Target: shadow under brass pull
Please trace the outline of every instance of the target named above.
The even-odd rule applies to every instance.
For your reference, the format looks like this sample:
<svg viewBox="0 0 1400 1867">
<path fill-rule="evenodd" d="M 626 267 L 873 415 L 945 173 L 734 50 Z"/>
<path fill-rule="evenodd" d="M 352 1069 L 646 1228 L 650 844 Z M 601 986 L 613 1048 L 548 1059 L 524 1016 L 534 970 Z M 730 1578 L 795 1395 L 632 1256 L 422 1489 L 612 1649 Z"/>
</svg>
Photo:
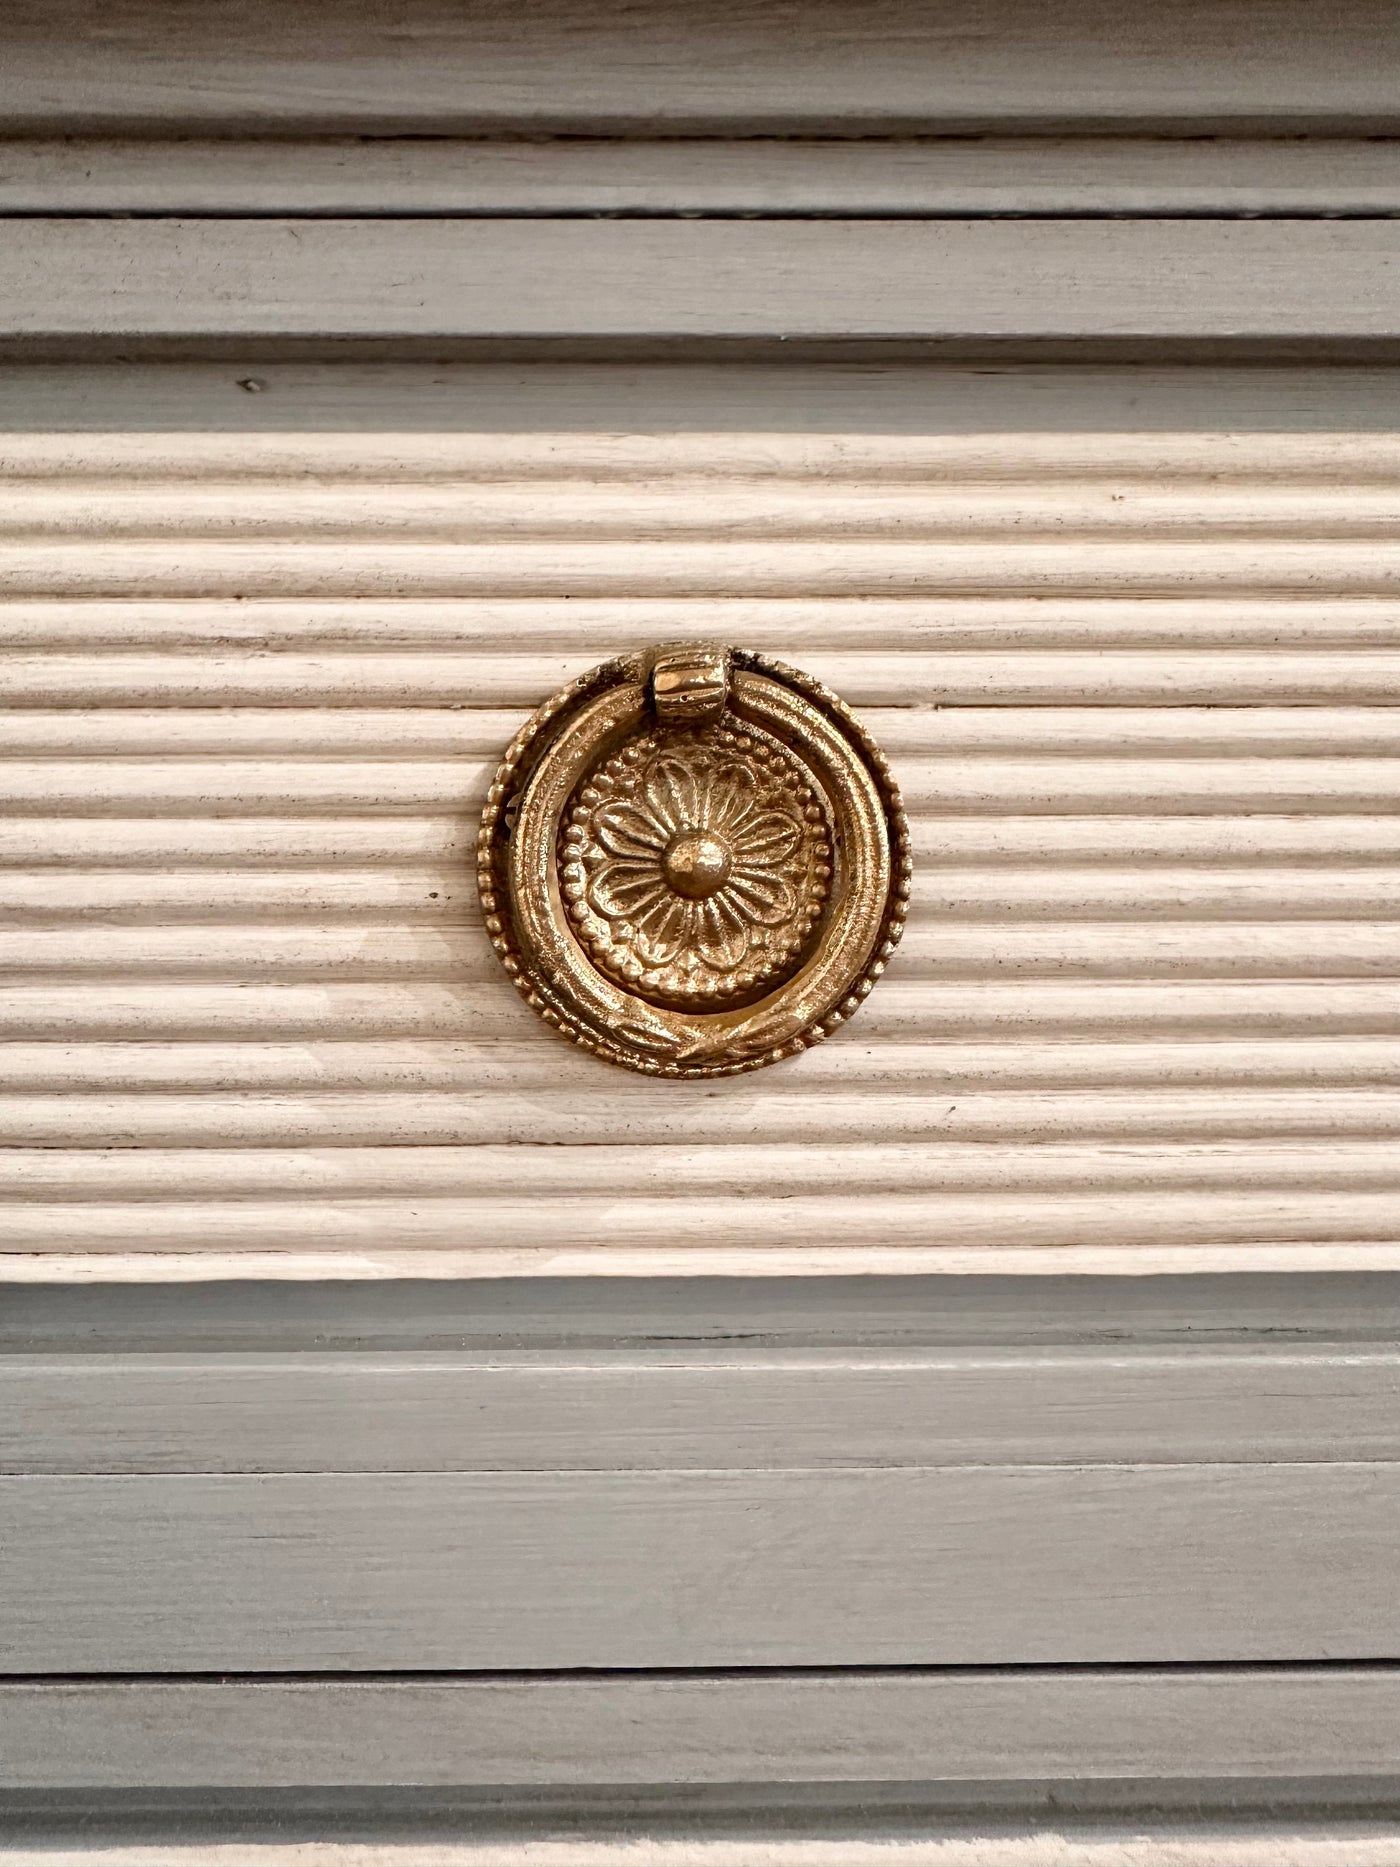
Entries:
<svg viewBox="0 0 1400 1867">
<path fill-rule="evenodd" d="M 479 881 L 488 934 L 521 994 L 561 1035 L 614 1063 L 664 1077 L 710 1077 L 752 1070 L 818 1043 L 856 1010 L 882 971 L 903 929 L 911 872 L 906 820 L 886 759 L 841 701 L 814 679 L 750 652 L 708 644 L 670 644 L 599 666 L 541 707 L 512 742 L 489 793 L 479 838 Z"/>
</svg>

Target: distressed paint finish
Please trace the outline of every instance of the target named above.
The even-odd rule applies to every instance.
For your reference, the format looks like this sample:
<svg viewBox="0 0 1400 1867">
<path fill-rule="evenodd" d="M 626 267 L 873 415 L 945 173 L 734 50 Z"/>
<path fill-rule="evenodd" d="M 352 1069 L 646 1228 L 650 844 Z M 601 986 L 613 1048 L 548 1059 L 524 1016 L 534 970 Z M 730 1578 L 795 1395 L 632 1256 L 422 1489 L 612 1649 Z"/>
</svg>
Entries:
<svg viewBox="0 0 1400 1867">
<path fill-rule="evenodd" d="M 270 367 L 253 395 L 232 368 L 178 365 L 5 376 L 0 617 L 7 643 L 0 828 L 0 1276 L 497 1274 L 515 1270 L 1316 1267 L 1400 1262 L 1396 1185 L 1400 761 L 1395 728 L 1400 440 L 1383 426 L 1387 373 L 1114 370 L 444 368 L 432 396 L 415 367 Z M 659 638 L 741 640 L 802 664 L 853 701 L 887 750 L 908 805 L 917 873 L 903 947 L 857 1024 L 767 1079 L 650 1089 L 559 1051 L 496 972 L 469 878 L 470 841 L 496 756 L 533 703 L 604 656 Z"/>
</svg>

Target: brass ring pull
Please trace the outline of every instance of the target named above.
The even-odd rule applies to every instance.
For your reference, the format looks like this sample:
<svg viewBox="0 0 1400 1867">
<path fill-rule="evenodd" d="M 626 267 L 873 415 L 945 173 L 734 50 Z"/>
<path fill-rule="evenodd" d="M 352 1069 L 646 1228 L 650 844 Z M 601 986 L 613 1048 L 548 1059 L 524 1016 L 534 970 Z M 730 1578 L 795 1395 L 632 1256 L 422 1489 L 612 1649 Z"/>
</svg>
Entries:
<svg viewBox="0 0 1400 1867">
<path fill-rule="evenodd" d="M 757 654 L 706 644 L 662 646 L 599 666 L 541 707 L 512 742 L 488 796 L 479 839 L 479 882 L 487 932 L 520 993 L 558 1033 L 610 1062 L 664 1077 L 711 1077 L 753 1070 L 819 1042 L 855 1011 L 879 977 L 902 932 L 912 876 L 906 819 L 886 759 L 841 701 L 818 681 Z"/>
</svg>

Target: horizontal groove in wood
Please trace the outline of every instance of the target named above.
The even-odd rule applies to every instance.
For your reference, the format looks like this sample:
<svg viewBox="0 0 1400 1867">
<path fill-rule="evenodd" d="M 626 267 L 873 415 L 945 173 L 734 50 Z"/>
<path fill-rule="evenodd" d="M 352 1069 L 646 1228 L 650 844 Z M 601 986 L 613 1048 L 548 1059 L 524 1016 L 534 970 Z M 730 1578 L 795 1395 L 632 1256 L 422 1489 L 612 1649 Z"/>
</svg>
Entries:
<svg viewBox="0 0 1400 1867">
<path fill-rule="evenodd" d="M 653 1173 L 665 1176 L 681 1170 L 669 1143 L 720 1150 L 697 1163 L 694 1186 L 750 1182 L 764 1168 L 757 1144 L 785 1143 L 809 1152 L 805 1175 L 814 1184 L 861 1173 L 866 1154 L 830 1154 L 835 1147 L 897 1141 L 934 1150 L 926 1162 L 870 1155 L 894 1189 L 941 1181 L 957 1171 L 997 1172 L 991 1149 L 949 1157 L 943 1142 L 1026 1143 L 1032 1150 L 1014 1157 L 1014 1171 L 1029 1184 L 1058 1170 L 1044 1143 L 1132 1139 L 1144 1174 L 1289 1178 L 1366 1177 L 1372 1156 L 1356 1137 L 1394 1136 L 1400 1125 L 1400 1078 L 1392 1066 L 1378 1081 L 1285 1087 L 1234 1081 L 1225 1065 L 1189 1087 L 1067 1086 L 1058 1078 L 1034 1090 L 959 1086 L 820 1077 L 718 1103 L 693 1090 L 678 1090 L 662 1104 L 624 1083 L 581 1103 L 579 1086 L 565 1091 L 498 1068 L 480 1085 L 434 1092 L 237 1090 L 235 1058 L 218 1092 L 0 1093 L 0 1146 L 92 1149 L 91 1159 L 0 1157 L 0 1189 L 21 1192 L 49 1179 L 65 1192 L 95 1174 L 99 1184 L 144 1186 L 142 1162 L 103 1150 L 326 1147 L 337 1154 L 306 1165 L 307 1179 L 368 1194 L 416 1174 L 448 1177 L 445 1190 L 477 1188 L 480 1176 L 535 1174 L 518 1153 L 503 1164 L 460 1147 L 531 1146 L 547 1136 L 551 1155 L 540 1182 L 585 1185 L 601 1163 L 596 1153 L 621 1139 L 659 1152 Z M 1228 1139 L 1297 1140 L 1296 1174 L 1279 1151 L 1219 1148 Z M 192 1155 L 170 1169 L 194 1175 L 215 1169 Z M 1337 1151 L 1325 1160 L 1303 1143 L 1326 1135 Z M 650 1170 L 625 1153 L 615 1156 L 645 1178 Z M 257 1162 L 243 1159 L 227 1172 L 256 1174 Z M 1382 1145 L 1392 1180 L 1395 1142 Z M 527 1107 L 511 1099 L 511 1090 L 529 1091 Z M 1160 1157 L 1146 1150 L 1154 1142 L 1172 1143 Z M 169 1162 L 150 1165 L 152 1187 Z M 1102 1172 L 1111 1178 L 1115 1162 L 1104 1155 Z"/>
<path fill-rule="evenodd" d="M 494 1202 L 515 1200 L 527 1173 L 530 1192 L 580 1204 L 608 1194 L 682 1204 L 739 1195 L 884 1194 L 897 1208 L 906 1195 L 931 1195 L 930 1220 L 936 1223 L 937 1196 L 967 1192 L 1128 1193 L 1155 1187 L 1202 1194 L 1297 1189 L 1395 1191 L 1395 1134 L 1400 1125 L 1399 1088 L 1339 1097 L 1341 1112 L 1354 1114 L 1353 1140 L 1343 1126 L 1330 1140 L 1311 1139 L 1309 1116 L 1324 1100 L 1304 1092 L 1255 1096 L 1258 1105 L 1292 1119 L 1294 1140 L 1078 1144 L 1110 1099 L 1079 1092 L 1088 1117 L 1081 1130 L 1069 1117 L 1038 1124 L 1033 1096 L 972 1096 L 961 1122 L 914 1103 L 905 1139 L 898 1138 L 900 1103 L 892 1104 L 889 1140 L 847 1140 L 841 1110 L 816 1109 L 811 1127 L 829 1143 L 816 1159 L 799 1121 L 785 1143 L 768 1137 L 781 1129 L 781 1113 L 757 1096 L 742 1109 L 752 1128 L 746 1143 L 736 1116 L 692 1135 L 683 1108 L 667 1124 L 639 1122 L 626 1144 L 610 1144 L 584 1120 L 561 1127 L 555 1145 L 523 1157 L 518 1144 L 529 1136 L 489 1118 L 474 1131 L 468 1110 L 460 1145 L 448 1142 L 446 1120 L 436 1145 L 318 1147 L 296 1104 L 264 1099 L 265 1143 L 239 1148 L 236 1128 L 205 1119 L 202 1145 L 179 1146 L 179 1103 L 168 1118 L 172 1146 L 137 1131 L 140 1147 L 85 1146 L 80 1108 L 64 1114 L 71 1099 L 54 1097 L 51 1138 L 45 1146 L 9 1146 L 0 1153 L 0 1199 L 112 1203 L 204 1198 L 357 1200 L 395 1197 Z M 0 1098 L 0 1121 L 8 1141 L 40 1099 Z M 1152 1129 L 1153 1097 L 1122 1098 L 1126 1128 Z M 1163 1127 L 1184 1127 L 1192 1095 L 1162 1093 Z M 736 1142 L 722 1155 L 702 1144 L 708 1139 Z M 136 1114 L 158 1115 L 160 1098 L 150 1098 Z M 983 1147 L 979 1135 L 1007 1143 Z"/>
<path fill-rule="evenodd" d="M 803 663 L 812 654 L 1151 648 L 1309 650 L 1345 648 L 1395 649 L 1396 609 L 1393 597 L 1174 594 L 1167 603 L 1152 595 L 950 596 L 933 593 L 910 596 L 726 596 L 719 610 L 712 600 L 686 596 L 601 598 L 483 597 L 460 601 L 391 595 L 368 601 L 330 598 L 0 598 L 0 637 L 16 650 L 235 650 L 249 647 L 262 653 L 353 648 L 366 657 L 402 649 L 493 656 L 504 640 L 552 662 L 630 651 L 651 632 L 678 639 L 721 635 Z M 468 690 L 471 706 L 493 704 L 474 684 Z"/>
<path fill-rule="evenodd" d="M 2 436 L 6 717 L 0 724 L 0 1124 L 5 1276 L 432 1274 L 641 1265 L 976 1268 L 1006 1251 L 1019 1268 L 1377 1261 L 1400 1249 L 1393 1165 L 1400 1026 L 1400 660 L 1388 536 L 1400 511 L 1400 453 L 1394 433 L 1031 432 L 871 433 L 843 415 L 831 432 L 565 432 L 554 406 L 513 423 L 506 389 L 463 382 L 451 432 L 375 429 L 406 382 L 347 389 L 363 425 L 334 433 L 305 384 L 306 431 L 99 431 Z M 719 636 L 792 659 L 861 707 L 902 782 L 918 861 L 913 915 L 893 971 L 850 1030 L 784 1070 L 705 1092 L 605 1072 L 541 1032 L 484 950 L 470 878 L 476 816 L 491 770 L 525 712 L 600 658 L 663 636 Z"/>
<path fill-rule="evenodd" d="M 1328 813 L 1394 812 L 1400 801 L 1400 757 L 1074 758 L 975 757 L 951 754 L 947 757 L 903 755 L 892 761 L 907 808 L 926 815 L 1076 815 L 1095 810 L 1114 816 Z M 98 816 L 235 814 L 255 816 L 300 809 L 321 815 L 442 811 L 477 817 L 496 768 L 496 757 L 450 760 L 171 758 L 152 760 L 0 760 L 0 807 L 20 813 Z"/>
<path fill-rule="evenodd" d="M 1400 710 L 1386 706 L 1130 707 L 959 706 L 864 708 L 864 722 L 886 751 L 895 754 L 1161 757 L 1392 756 L 1400 752 Z M 361 757 L 431 758 L 497 755 L 521 723 L 518 709 L 425 706 L 384 709 L 307 708 L 10 708 L 0 719 L 0 757 L 35 757 L 342 756 L 350 747 Z"/>
<path fill-rule="evenodd" d="M 320 1784 L 458 1786 L 468 1777 L 481 1783 L 1006 1782 L 1134 1778 L 1147 1756 L 1163 1785 L 1182 1779 L 1384 1777 L 1393 1769 L 1400 1687 L 1392 1670 L 1340 1666 L 1186 1667 L 1057 1671 L 785 1672 L 769 1676 L 414 1678 L 303 1681 L 264 1679 L 7 1682 L 0 1686 L 0 1771 L 16 1788 L 300 1786 L 314 1774 Z M 1056 1812 L 1054 1845 L 1113 1851 L 1118 1867 L 1222 1867 L 1395 1866 L 1388 1824 L 1309 1817 L 1307 1824 L 1211 1823 L 1194 1811 L 1188 1828 L 1160 1815 L 1090 1825 Z M 746 1828 L 749 1851 L 776 1849 L 791 1867 L 817 1867 L 838 1846 L 848 1867 L 873 1867 L 894 1852 L 911 1867 L 986 1867 L 985 1837 L 941 1831 L 921 1845 L 906 1820 L 891 1823 L 866 1794 L 854 1833 L 828 1809 L 808 1842 L 788 1809 L 776 1843 L 755 1811 Z M 611 1814 L 612 1841 L 546 1842 L 559 1867 L 618 1867 L 641 1850 L 655 1867 L 691 1867 L 720 1857 L 701 1826 L 667 1845 L 656 1812 L 624 1837 Z M 541 1843 L 497 1841 L 474 1814 L 475 1842 L 430 1841 L 441 1867 L 525 1867 Z M 997 1816 L 997 1867 L 1042 1867 L 1046 1822 L 1020 1834 Z M 381 1850 L 357 1841 L 353 1867 L 405 1867 L 402 1840 Z M 351 1854 L 321 1841 L 326 1867 L 352 1867 Z"/>
<path fill-rule="evenodd" d="M 860 708 L 983 706 L 991 693 L 1004 705 L 1242 706 L 1393 705 L 1400 682 L 1400 651 L 1371 648 L 1348 651 L 1232 650 L 1191 654 L 1131 649 L 980 654 L 970 651 L 802 655 L 802 665 Z M 428 654 L 255 654 L 176 655 L 13 655 L 3 664 L 8 701 L 13 706 L 309 706 L 360 708 L 451 705 L 467 696 L 479 707 L 530 709 L 578 676 L 581 657 Z M 657 634 L 657 617 L 641 639 Z M 734 635 L 718 616 L 718 633 Z"/>
<path fill-rule="evenodd" d="M 1400 1243 L 1400 1189 L 1388 1187 L 1180 1189 L 1168 1186 L 1084 1191 L 1042 1190 L 855 1195 L 826 1191 L 770 1197 L 762 1190 L 694 1197 L 569 1193 L 550 1198 L 474 1196 L 221 1198 L 118 1202 L 33 1200 L 0 1208 L 0 1253 L 287 1251 L 370 1253 L 413 1249 L 554 1251 L 628 1247 L 644 1251 L 663 1241 L 667 1251 L 817 1247 L 899 1249 L 936 1246 L 1174 1245 L 1193 1250 L 1222 1245 L 1306 1243 Z M 516 1185 L 529 1174 L 522 1162 Z"/>
<path fill-rule="evenodd" d="M 891 596 L 1184 595 L 1216 590 L 1224 597 L 1306 596 L 1329 590 L 1342 597 L 1395 596 L 1400 590 L 1400 546 L 1392 536 L 1300 539 L 1295 526 L 1287 536 L 1148 538 L 851 539 L 539 541 L 472 543 L 366 537 L 363 533 L 338 541 L 292 536 L 262 540 L 180 539 L 9 542 L 0 565 L 0 596 L 9 598 L 100 599 L 232 597 L 383 598 L 407 595 L 444 598 L 557 597 L 680 599 L 862 597 L 877 589 Z"/>
<path fill-rule="evenodd" d="M 469 812 L 452 815 L 179 817 L 55 817 L 38 815 L 0 819 L 0 867 L 142 869 L 239 867 L 293 870 L 336 864 L 393 868 L 397 863 L 462 864 L 475 852 L 476 824 Z M 1026 867 L 1083 864 L 1163 866 L 1293 864 L 1306 868 L 1400 861 L 1400 817 L 1329 814 L 1310 816 L 1072 816 L 915 817 L 910 825 L 915 854 L 930 872 L 939 866 Z"/>
<path fill-rule="evenodd" d="M 161 1091 L 160 1105 L 172 1121 L 180 1114 L 172 1092 L 199 1092 L 201 1108 L 212 1091 L 227 1092 L 217 1119 L 224 1134 L 236 1105 L 253 1121 L 257 1107 L 246 1096 L 485 1095 L 504 1089 L 537 1091 L 597 1087 L 596 1064 L 584 1055 L 543 1051 L 528 1034 L 493 1041 L 312 1039 L 293 1044 L 270 1041 L 10 1041 L 0 1051 L 0 1088 L 10 1094 L 101 1092 L 126 1097 Z M 1390 1037 L 1300 1037 L 1289 1032 L 1256 1039 L 1101 1041 L 1061 1037 L 1042 1042 L 865 1042 L 858 1029 L 803 1055 L 776 1087 L 743 1083 L 742 1098 L 749 1112 L 768 1098 L 783 1106 L 850 1095 L 918 1097 L 979 1090 L 1132 1088 L 1165 1091 L 1182 1086 L 1237 1085 L 1276 1089 L 1400 1084 L 1400 1034 Z M 1233 1095 L 1230 1118 L 1244 1124 L 1288 1105 Z M 649 1087 L 619 1078 L 610 1087 L 632 1104 L 655 1103 Z M 1117 1098 L 1124 1120 L 1132 1119 L 1129 1104 Z M 692 1093 L 677 1085 L 678 1099 Z"/>
<path fill-rule="evenodd" d="M 1019 487 L 1033 500 L 1080 481 L 1133 484 L 1238 487 L 1265 499 L 1275 490 L 1315 488 L 1326 501 L 1347 484 L 1393 488 L 1400 473 L 1400 437 L 1393 428 L 1318 425 L 1299 432 L 1271 421 L 1263 432 L 1180 431 L 1176 422 L 1120 425 L 1086 427 L 1063 419 L 1084 382 L 1070 382 L 1063 417 L 1048 429 L 978 421 L 956 428 L 864 428 L 857 417 L 875 402 L 878 386 L 858 381 L 848 419 L 829 425 L 841 389 L 818 369 L 799 378 L 808 420 L 790 428 L 756 429 L 753 422 L 702 423 L 693 408 L 724 411 L 714 376 L 702 380 L 699 405 L 688 403 L 686 381 L 651 379 L 650 431 L 616 432 L 597 418 L 541 431 L 545 411 L 558 419 L 589 407 L 583 384 L 556 368 L 550 380 L 565 387 L 562 403 L 542 382 L 543 403 L 531 407 L 514 381 L 508 403 L 529 420 L 502 419 L 496 401 L 481 399 L 491 371 L 469 370 L 445 404 L 440 393 L 455 373 L 433 374 L 431 406 L 452 419 L 404 427 L 391 416 L 413 406 L 413 366 L 397 381 L 328 381 L 330 403 L 362 411 L 363 422 L 327 421 L 325 405 L 302 402 L 309 421 L 258 427 L 245 407 L 242 422 L 146 429 L 137 417 L 150 398 L 123 405 L 120 382 L 100 384 L 111 410 L 96 428 L 86 421 L 70 431 L 44 431 L 36 419 L 0 433 L 0 473 L 21 488 L 48 482 L 97 495 L 172 480 L 186 493 L 206 482 L 253 486 L 307 476 L 328 482 L 353 501 L 362 483 L 493 485 L 512 481 L 660 487 L 699 480 L 721 496 L 729 481 L 796 482 L 819 499 L 827 481 L 858 482 L 876 495 L 886 483 L 988 489 Z M 926 400 L 959 375 L 895 369 L 893 379 L 901 399 Z M 1129 413 L 1137 413 L 1143 373 L 1134 368 L 1122 393 Z M 1188 382 L 1170 373 L 1168 408 L 1179 411 Z M 692 410 L 681 429 L 666 432 L 666 409 Z M 1331 405 L 1325 389 L 1304 377 L 1317 408 Z M 601 413 L 624 385 L 605 384 Z M 227 386 L 227 375 L 215 372 L 204 387 Z M 754 378 L 746 371 L 735 386 L 742 393 Z M 1232 387 L 1229 371 L 1210 386 Z M 760 371 L 758 381 L 773 393 L 772 378 Z"/>
<path fill-rule="evenodd" d="M 105 932 L 122 923 L 205 926 L 222 921 L 315 922 L 320 929 L 344 924 L 433 922 L 475 927 L 481 922 L 474 880 L 460 865 L 419 870 L 385 864 L 361 869 L 172 869 L 161 871 L 0 868 L 0 936 L 14 929 L 61 931 L 94 922 Z M 1315 919 L 1400 920 L 1400 868 L 1170 868 L 1152 872 L 1103 866 L 1015 868 L 1001 865 L 981 868 L 938 867 L 925 875 L 912 914 L 917 922 L 1212 920 L 1279 922 Z"/>
<path fill-rule="evenodd" d="M 878 139 L 610 140 L 581 137 L 542 143 L 368 138 L 165 142 L 114 139 L 14 140 L 0 146 L 0 211 L 35 213 L 390 213 L 817 212 L 866 215 L 1001 212 L 1177 213 L 1382 212 L 1400 209 L 1400 172 L 1390 145 L 1364 140 L 1081 138 Z"/>
<path fill-rule="evenodd" d="M 586 482 L 572 476 L 523 480 L 359 481 L 338 485 L 277 478 L 195 481 L 138 479 L 134 484 L 7 478 L 0 532 L 7 553 L 47 542 L 110 551 L 114 542 L 224 545 L 328 542 L 487 545 L 505 541 L 525 552 L 612 543 L 714 546 L 757 540 L 771 546 L 876 540 L 892 545 L 994 541 L 1012 548 L 1046 543 L 1231 546 L 1244 539 L 1285 540 L 1324 553 L 1333 543 L 1390 541 L 1400 520 L 1400 483 L 1337 475 L 1334 482 L 1231 478 L 1050 478 L 970 486 L 941 476 L 910 483 L 856 477 L 845 460 L 837 471 L 797 482 L 691 474 L 654 486 L 636 481 Z"/>
<path fill-rule="evenodd" d="M 884 981 L 849 1034 L 835 1041 L 935 1042 L 957 1034 L 988 1040 L 1019 1033 L 1072 1036 L 1110 1032 L 1226 1036 L 1400 1035 L 1400 983 L 1387 980 L 1079 980 L 1036 979 L 945 982 L 894 978 Z M 480 1040 L 540 1037 L 533 1017 L 511 990 L 471 992 L 450 984 L 419 982 L 241 983 L 125 980 L 119 995 L 102 981 L 0 985 L 0 1035 L 31 1040 L 272 1039 L 306 1038 Z"/>
<path fill-rule="evenodd" d="M 903 981 L 995 977 L 1055 978 L 1303 979 L 1394 977 L 1400 921 L 1323 920 L 1275 921 L 1002 921 L 925 919 L 921 914 L 910 921 L 893 965 Z M 418 979 L 477 990 L 497 984 L 496 959 L 476 932 L 476 914 L 461 925 L 438 929 L 421 923 L 348 925 L 247 923 L 0 929 L 0 979 L 30 976 L 223 977 L 251 982 L 309 977 L 358 981 Z"/>
</svg>

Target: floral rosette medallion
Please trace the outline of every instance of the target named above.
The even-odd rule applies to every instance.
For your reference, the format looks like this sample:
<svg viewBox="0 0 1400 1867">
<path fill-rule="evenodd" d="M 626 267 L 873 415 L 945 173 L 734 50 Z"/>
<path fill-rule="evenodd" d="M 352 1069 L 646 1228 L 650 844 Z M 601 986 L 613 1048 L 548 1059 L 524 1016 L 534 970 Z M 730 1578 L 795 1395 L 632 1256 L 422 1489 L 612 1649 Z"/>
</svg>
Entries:
<svg viewBox="0 0 1400 1867">
<path fill-rule="evenodd" d="M 490 791 L 479 840 L 479 881 L 487 932 L 525 1000 L 563 1036 L 609 1061 L 662 1077 L 708 1077 L 752 1070 L 820 1042 L 856 1010 L 882 972 L 903 928 L 911 875 L 905 818 L 886 760 L 840 700 L 810 677 L 746 651 L 689 645 L 654 649 L 599 666 L 541 708 L 512 742 Z"/>
</svg>

